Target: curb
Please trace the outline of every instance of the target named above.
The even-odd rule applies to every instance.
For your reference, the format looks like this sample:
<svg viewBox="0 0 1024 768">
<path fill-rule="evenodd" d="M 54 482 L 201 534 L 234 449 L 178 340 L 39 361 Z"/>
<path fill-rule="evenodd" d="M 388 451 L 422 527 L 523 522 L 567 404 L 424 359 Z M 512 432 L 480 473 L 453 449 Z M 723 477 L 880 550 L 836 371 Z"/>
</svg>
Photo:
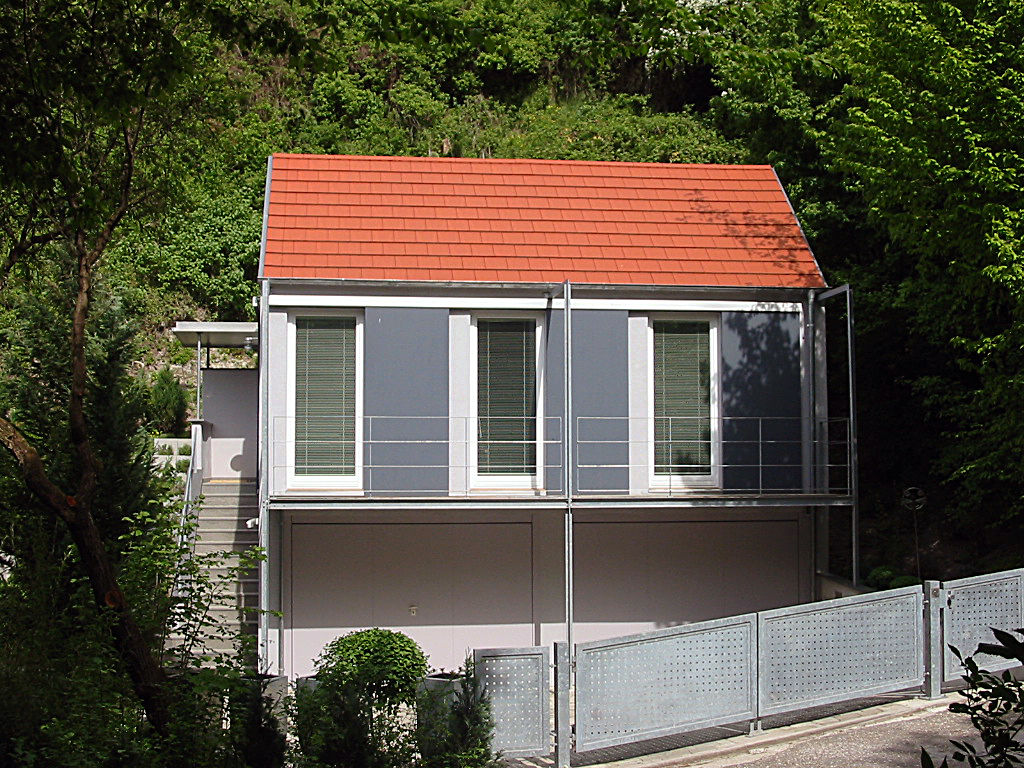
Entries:
<svg viewBox="0 0 1024 768">
<path fill-rule="evenodd" d="M 911 699 L 879 705 L 861 710 L 835 715 L 818 720 L 783 726 L 751 735 L 742 735 L 654 754 L 587 766 L 587 768 L 677 768 L 699 764 L 716 758 L 732 756 L 758 748 L 796 741 L 817 735 L 851 727 L 907 718 L 947 709 L 950 703 L 959 699 L 951 692 L 936 699 Z"/>
</svg>

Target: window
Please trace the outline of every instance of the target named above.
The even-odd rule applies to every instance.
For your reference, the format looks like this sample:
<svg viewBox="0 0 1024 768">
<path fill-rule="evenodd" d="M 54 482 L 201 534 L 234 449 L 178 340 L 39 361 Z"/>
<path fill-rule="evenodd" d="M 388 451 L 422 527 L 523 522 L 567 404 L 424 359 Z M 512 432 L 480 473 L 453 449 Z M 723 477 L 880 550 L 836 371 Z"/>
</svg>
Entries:
<svg viewBox="0 0 1024 768">
<path fill-rule="evenodd" d="M 710 346 L 710 321 L 654 320 L 652 324 L 653 352 L 653 397 L 654 475 L 683 475 L 709 477 L 712 469 L 711 452 L 712 440 Z"/>
<path fill-rule="evenodd" d="M 292 325 L 294 354 L 293 381 L 293 426 L 291 448 L 292 485 L 303 487 L 356 487 L 360 456 L 360 439 L 357 347 L 360 327 L 357 318 L 352 316 L 329 316 L 325 317 L 294 317 Z"/>
<path fill-rule="evenodd" d="M 630 362 L 630 490 L 635 493 L 721 487 L 721 457 L 718 380 L 720 316 L 716 313 L 677 312 L 656 314 L 636 313 L 629 317 Z"/>
<path fill-rule="evenodd" d="M 478 312 L 451 312 L 449 318 L 450 373 L 449 378 L 449 491 L 454 495 L 479 491 L 533 492 L 543 487 L 543 474 L 539 469 L 543 465 L 544 315 L 540 312 L 511 310 Z"/>
<path fill-rule="evenodd" d="M 481 475 L 531 475 L 535 473 L 537 460 L 537 406 L 536 323 L 531 320 L 512 320 L 482 319 L 477 321 L 477 472 Z"/>
</svg>

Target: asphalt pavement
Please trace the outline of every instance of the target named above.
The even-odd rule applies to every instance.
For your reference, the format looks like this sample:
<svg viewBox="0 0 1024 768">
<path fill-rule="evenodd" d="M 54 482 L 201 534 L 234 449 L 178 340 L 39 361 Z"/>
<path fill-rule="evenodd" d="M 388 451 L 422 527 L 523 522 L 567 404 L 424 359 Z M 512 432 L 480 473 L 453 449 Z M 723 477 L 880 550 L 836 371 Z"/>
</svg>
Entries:
<svg viewBox="0 0 1024 768">
<path fill-rule="evenodd" d="M 949 739 L 974 739 L 976 734 L 967 717 L 950 713 L 947 706 L 959 697 L 952 694 L 937 700 L 910 700 L 894 702 L 805 723 L 800 723 L 661 753 L 603 764 L 610 768 L 920 768 L 920 749 L 924 746 L 939 764 L 942 756 L 953 752 Z"/>
</svg>

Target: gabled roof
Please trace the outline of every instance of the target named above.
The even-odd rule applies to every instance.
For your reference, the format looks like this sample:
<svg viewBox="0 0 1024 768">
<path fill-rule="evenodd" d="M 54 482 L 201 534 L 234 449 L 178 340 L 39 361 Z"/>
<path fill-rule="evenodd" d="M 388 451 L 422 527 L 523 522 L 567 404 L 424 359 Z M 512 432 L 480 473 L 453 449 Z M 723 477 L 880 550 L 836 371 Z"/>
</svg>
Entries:
<svg viewBox="0 0 1024 768">
<path fill-rule="evenodd" d="M 271 158 L 262 271 L 264 277 L 493 282 L 562 282 L 645 285 L 818 287 L 825 284 L 780 181 L 770 166 L 695 165 L 566 161 L 293 155 L 281 154 Z"/>
</svg>

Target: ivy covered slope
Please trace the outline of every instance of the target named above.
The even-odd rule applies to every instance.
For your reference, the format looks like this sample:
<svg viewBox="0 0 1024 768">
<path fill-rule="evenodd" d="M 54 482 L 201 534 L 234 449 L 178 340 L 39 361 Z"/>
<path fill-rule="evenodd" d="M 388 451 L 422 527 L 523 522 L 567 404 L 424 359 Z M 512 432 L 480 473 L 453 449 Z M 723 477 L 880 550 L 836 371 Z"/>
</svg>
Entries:
<svg viewBox="0 0 1024 768">
<path fill-rule="evenodd" d="M 866 568 L 884 564 L 904 573 L 914 560 L 913 525 L 898 505 L 904 487 L 922 486 L 929 495 L 918 543 L 933 574 L 1021 563 L 1021 553 L 1006 532 L 1024 512 L 1024 430 L 1021 421 L 1021 261 L 1022 7 L 1011 0 L 932 2 L 904 0 L 768 0 L 764 2 L 523 0 L 513 6 L 488 0 L 392 0 L 384 3 L 300 1 L 290 8 L 316 50 L 303 64 L 236 46 L 219 49 L 223 73 L 205 84 L 221 98 L 220 117 L 202 125 L 163 213 L 130 221 L 107 266 L 116 282 L 149 306 L 152 326 L 166 321 L 168 312 L 226 319 L 251 319 L 266 155 L 278 151 L 657 161 L 771 163 L 777 168 L 830 282 L 856 286 Z M 978 546 L 953 552 L 941 544 L 966 536 Z"/>
</svg>

